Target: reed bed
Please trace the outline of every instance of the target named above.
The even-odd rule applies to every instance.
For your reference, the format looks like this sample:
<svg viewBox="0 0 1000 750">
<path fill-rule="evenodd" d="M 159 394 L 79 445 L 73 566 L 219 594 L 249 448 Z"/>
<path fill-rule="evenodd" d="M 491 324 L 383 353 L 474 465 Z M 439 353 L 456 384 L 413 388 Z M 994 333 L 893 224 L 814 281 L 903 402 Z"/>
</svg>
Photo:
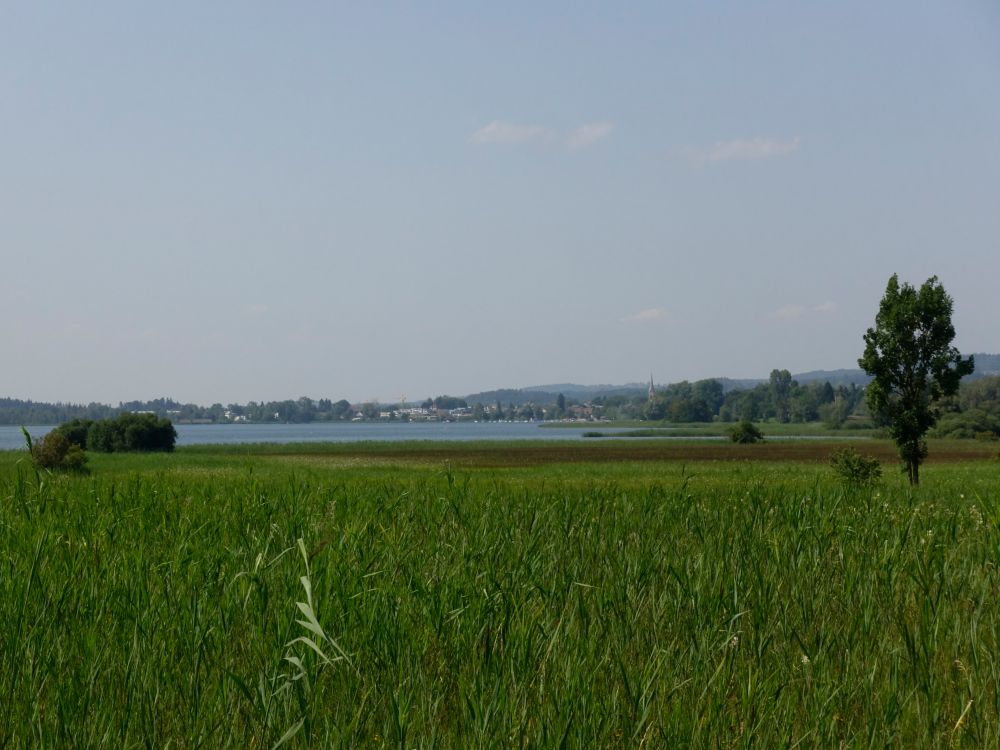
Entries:
<svg viewBox="0 0 1000 750">
<path fill-rule="evenodd" d="M 228 470 L 209 470 L 203 452 L 188 474 L 183 454 L 145 471 L 105 462 L 87 477 L 37 475 L 23 462 L 0 467 L 0 747 L 386 747 L 409 748 L 709 747 L 1000 747 L 1000 675 L 998 669 L 1000 514 L 995 463 L 935 466 L 917 493 L 892 480 L 870 490 L 843 489 L 820 467 L 723 465 L 702 476 L 679 464 L 641 465 L 639 480 L 596 466 L 579 482 L 580 466 L 531 470 L 369 469 L 306 467 L 228 456 Z"/>
</svg>

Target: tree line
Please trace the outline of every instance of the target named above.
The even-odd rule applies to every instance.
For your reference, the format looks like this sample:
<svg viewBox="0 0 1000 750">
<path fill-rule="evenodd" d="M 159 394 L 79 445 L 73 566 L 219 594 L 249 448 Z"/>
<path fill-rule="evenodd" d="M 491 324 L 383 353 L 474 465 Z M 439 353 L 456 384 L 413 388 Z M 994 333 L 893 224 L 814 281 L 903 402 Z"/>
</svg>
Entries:
<svg viewBox="0 0 1000 750">
<path fill-rule="evenodd" d="M 869 411 L 864 389 L 853 384 L 833 386 L 828 382 L 798 383 L 787 370 L 774 369 L 767 380 L 752 387 L 727 390 L 720 380 L 684 381 L 657 388 L 652 401 L 645 395 L 602 395 L 588 401 L 545 393 L 546 402 L 468 403 L 468 399 L 444 395 L 423 401 L 419 406 L 439 415 L 454 409 L 465 410 L 459 418 L 480 421 L 519 421 L 573 418 L 620 419 L 670 423 L 763 421 L 793 423 L 822 422 L 829 428 L 884 427 L 887 420 Z M 368 419 L 408 419 L 398 404 L 380 405 L 376 401 L 354 406 L 347 401 L 302 397 L 298 399 L 203 407 L 164 399 L 124 402 L 115 407 L 100 404 L 74 405 L 0 399 L 0 424 L 62 424 L 74 420 L 95 421 L 113 419 L 123 414 L 148 413 L 175 423 L 186 421 L 276 423 L 347 421 L 359 416 Z M 1000 375 L 964 381 L 956 394 L 941 399 L 937 405 L 941 416 L 932 436 L 966 438 L 1000 436 Z"/>
<path fill-rule="evenodd" d="M 592 402 L 599 416 L 611 419 L 634 419 L 680 423 L 721 421 L 725 422 L 756 421 L 794 422 L 798 423 L 822 421 L 832 427 L 840 427 L 853 417 L 861 421 L 865 416 L 863 389 L 855 385 L 834 387 L 828 382 L 797 383 L 788 370 L 774 369 L 767 381 L 750 388 L 725 391 L 721 381 L 710 379 L 693 382 L 683 381 L 656 390 L 653 398 L 615 396 L 595 398 Z"/>
</svg>

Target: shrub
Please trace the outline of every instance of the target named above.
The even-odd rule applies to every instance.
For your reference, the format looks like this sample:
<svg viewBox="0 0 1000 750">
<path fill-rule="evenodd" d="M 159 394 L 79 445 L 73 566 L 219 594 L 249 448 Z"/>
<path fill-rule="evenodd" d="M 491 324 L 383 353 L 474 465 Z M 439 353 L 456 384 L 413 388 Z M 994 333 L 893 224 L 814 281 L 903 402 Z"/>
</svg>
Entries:
<svg viewBox="0 0 1000 750">
<path fill-rule="evenodd" d="M 744 420 L 729 429 L 729 434 L 731 439 L 734 443 L 745 444 L 750 444 L 764 441 L 764 435 L 758 427 L 748 420 Z"/>
<path fill-rule="evenodd" d="M 94 420 L 76 418 L 59 426 L 56 430 L 66 437 L 70 442 L 75 444 L 84 449 L 87 449 L 87 434 Z"/>
<path fill-rule="evenodd" d="M 123 449 L 123 447 L 118 439 L 118 433 L 114 426 L 113 420 L 105 419 L 93 422 L 89 427 L 86 438 L 86 447 L 91 450 L 102 452 L 112 452 Z"/>
<path fill-rule="evenodd" d="M 29 445 L 33 463 L 38 469 L 75 471 L 80 472 L 84 471 L 87 457 L 80 445 L 72 442 L 58 430 L 54 430 L 45 435 L 41 440 Z"/>
<path fill-rule="evenodd" d="M 1000 434 L 1000 415 L 997 411 L 978 408 L 971 408 L 962 412 L 951 412 L 942 416 L 937 427 L 933 433 L 935 437 L 990 439 L 990 435 L 996 436 Z"/>
<path fill-rule="evenodd" d="M 882 473 L 881 465 L 876 458 L 859 454 L 853 447 L 845 447 L 831 454 L 830 463 L 832 468 L 845 484 L 858 487 L 871 486 L 880 480 Z"/>
<path fill-rule="evenodd" d="M 163 451 L 168 452 L 173 450 L 177 436 L 175 428 L 167 418 L 159 418 L 152 414 L 121 414 L 117 421 L 124 434 L 124 450 L 131 451 Z"/>
<path fill-rule="evenodd" d="M 176 439 L 176 430 L 168 419 L 157 417 L 153 414 L 144 414 L 122 413 L 117 418 L 94 421 L 75 420 L 61 426 L 58 431 L 76 436 L 81 434 L 86 426 L 85 438 L 81 444 L 88 449 L 101 452 L 152 451 L 173 451 Z"/>
<path fill-rule="evenodd" d="M 869 430 L 873 428 L 872 422 L 868 420 L 858 419 L 859 420 L 852 419 L 848 419 L 843 426 L 845 429 L 852 430 Z"/>
</svg>

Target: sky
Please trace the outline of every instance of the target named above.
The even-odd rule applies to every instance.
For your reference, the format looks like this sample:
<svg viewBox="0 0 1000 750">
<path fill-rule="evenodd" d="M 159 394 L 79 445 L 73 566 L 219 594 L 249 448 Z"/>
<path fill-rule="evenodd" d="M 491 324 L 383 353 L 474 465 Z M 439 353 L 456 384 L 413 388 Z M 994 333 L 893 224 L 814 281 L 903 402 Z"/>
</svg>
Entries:
<svg viewBox="0 0 1000 750">
<path fill-rule="evenodd" d="M 0 398 L 107 403 L 164 396 L 201 404 L 311 398 L 388 401 L 553 383 L 671 382 L 718 376 L 765 378 L 770 371 L 854 368 L 890 275 L 917 285 L 935 274 L 955 301 L 956 344 L 962 352 L 1000 352 L 1000 5 L 995 0 L 683 3 L 643 3 L 4 3 L 0 19 Z"/>
</svg>

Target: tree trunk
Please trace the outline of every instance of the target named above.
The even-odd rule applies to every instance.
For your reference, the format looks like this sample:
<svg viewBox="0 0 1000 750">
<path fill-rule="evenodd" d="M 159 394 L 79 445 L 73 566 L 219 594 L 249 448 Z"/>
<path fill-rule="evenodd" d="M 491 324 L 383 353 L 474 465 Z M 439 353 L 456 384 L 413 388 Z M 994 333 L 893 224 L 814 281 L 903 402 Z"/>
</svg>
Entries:
<svg viewBox="0 0 1000 750">
<path fill-rule="evenodd" d="M 908 463 L 908 476 L 911 486 L 918 486 L 919 482 L 919 463 L 911 459 Z"/>
</svg>

